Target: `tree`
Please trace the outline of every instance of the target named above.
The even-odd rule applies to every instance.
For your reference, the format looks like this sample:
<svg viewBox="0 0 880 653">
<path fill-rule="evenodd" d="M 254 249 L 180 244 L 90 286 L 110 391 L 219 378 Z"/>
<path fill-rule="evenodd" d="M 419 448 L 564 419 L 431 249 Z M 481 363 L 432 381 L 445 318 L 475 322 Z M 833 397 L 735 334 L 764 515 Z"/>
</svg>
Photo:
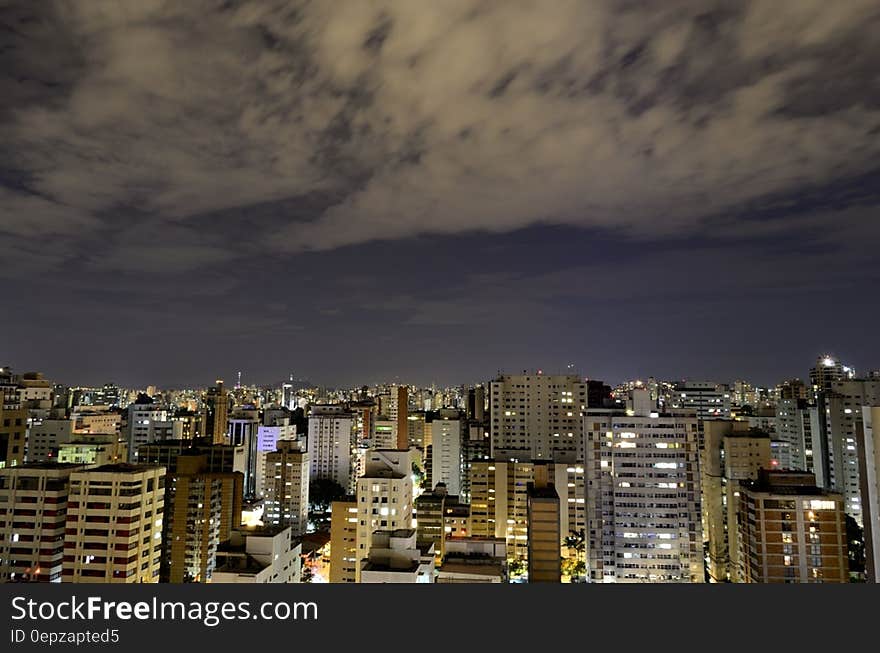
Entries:
<svg viewBox="0 0 880 653">
<path fill-rule="evenodd" d="M 866 561 L 865 554 L 865 547 L 863 531 L 854 518 L 849 515 L 845 515 L 845 521 L 848 551 L 849 567 L 850 573 L 860 577 L 864 574 Z"/>
<path fill-rule="evenodd" d="M 315 513 L 326 513 L 329 509 L 332 502 L 345 496 L 345 489 L 332 479 L 316 479 L 309 484 L 309 504 L 310 512 Z"/>
</svg>

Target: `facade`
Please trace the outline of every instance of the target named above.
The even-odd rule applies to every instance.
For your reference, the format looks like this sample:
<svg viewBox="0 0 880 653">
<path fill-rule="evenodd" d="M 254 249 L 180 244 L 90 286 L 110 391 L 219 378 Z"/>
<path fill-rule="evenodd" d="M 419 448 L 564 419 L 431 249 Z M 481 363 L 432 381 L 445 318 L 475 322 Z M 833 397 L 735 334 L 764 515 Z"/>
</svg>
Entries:
<svg viewBox="0 0 880 653">
<path fill-rule="evenodd" d="M 277 450 L 266 455 L 266 474 L 263 491 L 264 501 L 264 522 L 278 526 L 289 526 L 294 537 L 300 537 L 306 532 L 308 520 L 309 488 L 309 452 L 303 451 L 298 440 L 284 440 L 277 443 Z"/>
<path fill-rule="evenodd" d="M 239 472 L 213 470 L 206 454 L 191 453 L 178 456 L 174 467 L 166 477 L 166 521 L 163 541 L 165 552 L 162 569 L 162 581 L 174 583 L 195 582 L 210 582 L 216 564 L 216 556 L 219 545 L 229 540 L 232 530 L 241 524 L 243 477 Z"/>
<path fill-rule="evenodd" d="M 528 541 L 528 583 L 559 583 L 561 579 L 561 566 L 560 543 L 562 539 L 560 528 L 560 498 L 549 478 L 547 465 L 535 465 L 535 482 L 527 484 Z"/>
<path fill-rule="evenodd" d="M 28 412 L 21 402 L 16 378 L 8 367 L 0 367 L 0 468 L 16 466 L 25 462 L 26 439 L 26 431 Z"/>
<path fill-rule="evenodd" d="M 825 491 L 815 486 L 815 476 L 807 472 L 763 472 L 758 480 L 747 484 L 741 489 L 738 526 L 741 551 L 739 557 L 739 581 L 749 583 L 844 583 L 849 581 L 844 502 L 842 495 Z"/>
<path fill-rule="evenodd" d="M 741 481 L 757 479 L 760 469 L 771 469 L 771 440 L 768 434 L 750 428 L 746 422 L 727 420 L 713 420 L 705 424 L 701 471 L 702 509 L 704 538 L 707 542 L 707 563 L 710 582 L 735 582 L 738 572 L 738 545 L 736 524 Z"/>
<path fill-rule="evenodd" d="M 369 450 L 365 473 L 357 482 L 358 531 L 356 539 L 358 564 L 357 568 L 359 574 L 363 563 L 369 556 L 373 533 L 378 530 L 389 531 L 412 528 L 413 506 L 412 456 L 410 450 Z"/>
<path fill-rule="evenodd" d="M 443 482 L 451 495 L 459 495 L 462 488 L 462 430 L 464 425 L 460 419 L 442 416 L 431 421 L 431 482 L 433 486 Z"/>
<path fill-rule="evenodd" d="M 140 446 L 152 442 L 164 439 L 172 434 L 167 431 L 169 427 L 173 433 L 173 428 L 168 422 L 168 415 L 166 410 L 157 406 L 150 400 L 142 399 L 141 401 L 130 404 L 128 408 L 127 422 L 125 428 L 127 446 L 131 456 L 131 462 L 137 462 L 137 454 Z"/>
<path fill-rule="evenodd" d="M 358 562 L 357 553 L 358 505 L 355 496 L 332 502 L 331 507 L 331 542 L 330 583 L 356 583 Z"/>
<path fill-rule="evenodd" d="M 205 396 L 200 431 L 200 436 L 210 438 L 214 444 L 222 444 L 226 443 L 229 400 L 228 394 L 224 387 L 223 381 L 218 379 L 213 387 L 208 389 Z"/>
<path fill-rule="evenodd" d="M 654 412 L 639 414 L 610 410 L 588 410 L 584 419 L 588 442 L 585 459 L 588 515 L 588 571 L 592 582 L 667 582 L 676 583 L 703 582 L 702 525 L 697 435 L 697 420 L 693 413 L 671 414 Z"/>
<path fill-rule="evenodd" d="M 811 422 L 809 406 L 805 398 L 790 397 L 780 399 L 776 405 L 776 437 L 780 440 L 787 443 L 788 460 L 780 460 L 779 468 L 806 471 L 812 471 L 812 441 Z"/>
<path fill-rule="evenodd" d="M 352 452 L 354 445 L 354 415 L 340 406 L 332 405 L 330 406 L 314 406 L 308 420 L 308 450 L 310 458 L 309 480 L 328 479 L 335 481 L 347 492 L 352 489 Z"/>
<path fill-rule="evenodd" d="M 577 376 L 546 376 L 539 372 L 533 374 L 501 375 L 490 383 L 490 410 L 491 456 L 497 460 L 554 460 L 560 462 L 576 462 L 582 447 L 582 414 L 586 407 L 586 384 Z"/>
<path fill-rule="evenodd" d="M 71 472 L 65 531 L 62 581 L 76 583 L 154 583 L 159 581 L 162 544 L 165 468 L 151 465 L 134 465 L 122 463 Z"/>
<path fill-rule="evenodd" d="M 867 582 L 880 583 L 880 406 L 863 406 L 862 411 L 862 420 L 857 436 L 863 517 L 866 566 L 865 573 Z"/>
<path fill-rule="evenodd" d="M 818 484 L 827 489 L 843 494 L 846 502 L 846 513 L 852 516 L 859 525 L 863 525 L 861 498 L 861 484 L 859 472 L 859 453 L 856 440 L 863 414 L 863 406 L 880 406 L 880 380 L 850 380 L 830 381 L 819 395 L 814 421 L 817 425 L 816 434 L 821 441 L 816 448 L 823 454 L 823 461 L 816 463 Z"/>
<path fill-rule="evenodd" d="M 44 462 L 57 460 L 60 447 L 74 440 L 74 434 L 76 422 L 75 418 L 59 418 L 47 417 L 45 418 L 35 418 L 29 420 L 27 436 L 28 452 L 27 458 L 29 462 Z"/>
<path fill-rule="evenodd" d="M 21 465 L 0 469 L 0 582 L 61 582 L 70 473 L 79 466 L 50 463 L 27 463 Z"/>
</svg>

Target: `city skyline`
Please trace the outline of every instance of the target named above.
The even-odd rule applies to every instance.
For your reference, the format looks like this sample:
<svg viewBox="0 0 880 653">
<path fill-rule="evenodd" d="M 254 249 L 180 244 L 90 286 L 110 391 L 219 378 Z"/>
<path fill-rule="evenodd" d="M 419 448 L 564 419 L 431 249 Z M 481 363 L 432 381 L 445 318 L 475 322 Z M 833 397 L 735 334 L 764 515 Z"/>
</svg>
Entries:
<svg viewBox="0 0 880 653">
<path fill-rule="evenodd" d="M 157 2 L 12 2 L 0 11 L 0 138 L 0 275 L 3 285 L 0 361 L 73 381 L 194 385 L 244 369 L 252 379 L 273 379 L 281 369 L 305 370 L 315 383 L 367 383 L 381 378 L 446 383 L 489 378 L 500 367 L 563 370 L 572 362 L 593 378 L 748 378 L 764 384 L 807 373 L 804 364 L 826 349 L 866 370 L 878 366 L 880 347 L 867 325 L 876 322 L 880 191 L 880 94 L 875 77 L 880 16 L 871 0 L 836 3 L 770 0 L 656 3 L 624 2 L 494 3 L 466 0 L 434 6 L 402 0 L 367 2 Z"/>
<path fill-rule="evenodd" d="M 58 378 L 49 371 L 7 364 L 4 369 L 19 373 L 39 373 L 50 381 L 71 387 L 97 388 L 107 384 L 130 390 L 138 389 L 142 390 L 152 386 L 160 390 L 206 389 L 219 380 L 224 382 L 230 390 L 238 386 L 234 381 L 242 373 L 242 387 L 272 388 L 291 381 L 305 388 L 325 388 L 339 390 L 381 386 L 404 385 L 420 388 L 436 387 L 440 389 L 486 384 L 499 375 L 526 373 L 550 376 L 573 375 L 609 384 L 613 387 L 629 383 L 653 379 L 658 382 L 712 382 L 723 384 L 746 382 L 757 388 L 771 389 L 791 380 L 809 381 L 810 366 L 820 363 L 822 359 L 828 357 L 855 370 L 857 376 L 864 378 L 880 372 L 880 366 L 865 365 L 860 366 L 830 350 L 825 350 L 813 356 L 809 363 L 803 364 L 800 373 L 785 375 L 766 383 L 759 382 L 748 374 L 735 377 L 707 377 L 691 375 L 665 376 L 655 374 L 603 377 L 584 373 L 576 366 L 570 363 L 558 369 L 541 367 L 518 368 L 510 367 L 500 367 L 480 378 L 452 379 L 442 383 L 435 380 L 428 380 L 396 377 L 349 383 L 335 383 L 317 379 L 319 375 L 296 375 L 292 380 L 290 374 L 258 379 L 249 378 L 247 374 L 240 370 L 226 374 L 201 374 L 191 383 L 160 383 L 154 380 L 135 382 L 122 382 L 118 379 L 95 377 L 87 383 L 79 379 Z"/>
</svg>

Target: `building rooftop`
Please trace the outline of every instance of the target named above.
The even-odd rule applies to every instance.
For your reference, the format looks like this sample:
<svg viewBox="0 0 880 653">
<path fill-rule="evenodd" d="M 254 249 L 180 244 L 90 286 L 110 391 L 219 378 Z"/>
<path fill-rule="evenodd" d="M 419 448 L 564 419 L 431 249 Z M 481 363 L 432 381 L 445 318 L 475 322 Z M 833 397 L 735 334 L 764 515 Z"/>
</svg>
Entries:
<svg viewBox="0 0 880 653">
<path fill-rule="evenodd" d="M 256 574 L 263 571 L 267 566 L 249 555 L 245 554 L 224 554 L 222 557 L 222 563 L 220 563 L 221 556 L 218 550 L 218 564 L 213 573 L 219 573 Z"/>
<path fill-rule="evenodd" d="M 84 468 L 83 464 L 76 463 L 42 462 L 32 461 L 34 462 L 28 462 L 15 466 L 4 468 L 6 471 L 19 469 L 17 470 L 59 470 L 79 468 Z"/>
<path fill-rule="evenodd" d="M 406 573 L 415 573 L 418 569 L 421 563 L 414 561 L 406 561 L 402 564 L 395 561 L 394 563 L 373 561 L 368 561 L 362 569 L 362 572 L 383 572 Z"/>
<path fill-rule="evenodd" d="M 111 463 L 88 469 L 87 472 L 108 473 L 128 473 L 132 474 L 159 469 L 166 469 L 161 465 L 148 464 L 116 463 Z"/>
</svg>

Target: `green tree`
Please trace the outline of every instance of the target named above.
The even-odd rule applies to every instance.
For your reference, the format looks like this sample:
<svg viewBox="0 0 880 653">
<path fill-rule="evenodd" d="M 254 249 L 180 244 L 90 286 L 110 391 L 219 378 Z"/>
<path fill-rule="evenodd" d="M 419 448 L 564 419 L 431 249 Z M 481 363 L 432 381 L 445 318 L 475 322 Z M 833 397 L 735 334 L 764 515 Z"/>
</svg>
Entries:
<svg viewBox="0 0 880 653">
<path fill-rule="evenodd" d="M 864 574 L 866 561 L 865 547 L 863 530 L 854 519 L 849 515 L 845 515 L 845 521 L 848 551 L 849 569 L 850 573 L 860 577 Z"/>
<path fill-rule="evenodd" d="M 309 508 L 311 513 L 326 513 L 329 509 L 332 502 L 345 496 L 345 489 L 332 479 L 316 479 L 309 484 Z"/>
</svg>

